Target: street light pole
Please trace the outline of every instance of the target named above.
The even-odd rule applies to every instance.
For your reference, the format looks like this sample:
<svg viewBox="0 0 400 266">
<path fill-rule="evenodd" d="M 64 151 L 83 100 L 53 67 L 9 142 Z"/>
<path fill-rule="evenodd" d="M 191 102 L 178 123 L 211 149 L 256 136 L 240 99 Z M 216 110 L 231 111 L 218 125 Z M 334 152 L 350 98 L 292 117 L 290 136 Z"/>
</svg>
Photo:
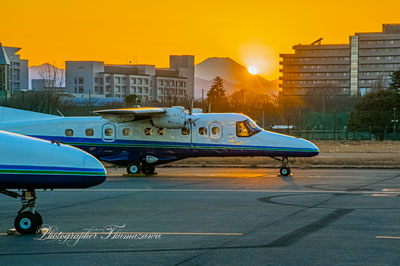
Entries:
<svg viewBox="0 0 400 266">
<path fill-rule="evenodd" d="M 398 124 L 398 120 L 396 120 L 396 113 L 397 109 L 395 106 L 393 109 L 394 114 L 392 115 L 394 115 L 393 120 L 390 121 L 393 123 L 393 126 L 395 138 L 397 136 L 396 125 L 397 122 Z"/>
</svg>

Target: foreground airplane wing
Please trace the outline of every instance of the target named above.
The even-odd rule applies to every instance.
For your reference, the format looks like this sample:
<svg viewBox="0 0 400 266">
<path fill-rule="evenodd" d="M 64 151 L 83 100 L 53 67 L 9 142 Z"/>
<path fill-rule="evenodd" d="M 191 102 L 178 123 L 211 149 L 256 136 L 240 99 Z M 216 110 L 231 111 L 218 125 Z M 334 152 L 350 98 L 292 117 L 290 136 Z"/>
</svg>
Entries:
<svg viewBox="0 0 400 266">
<path fill-rule="evenodd" d="M 0 130 L 0 193 L 16 198 L 21 197 L 22 207 L 15 220 L 14 224 L 17 231 L 24 234 L 35 233 L 38 227 L 42 225 L 42 218 L 36 210 L 35 202 L 36 198 L 35 189 L 74 188 L 85 188 L 100 184 L 106 180 L 106 171 L 103 165 L 93 156 L 77 148 L 57 142 L 51 142 L 8 132 Z M 8 189 L 22 189 L 21 194 Z"/>
</svg>

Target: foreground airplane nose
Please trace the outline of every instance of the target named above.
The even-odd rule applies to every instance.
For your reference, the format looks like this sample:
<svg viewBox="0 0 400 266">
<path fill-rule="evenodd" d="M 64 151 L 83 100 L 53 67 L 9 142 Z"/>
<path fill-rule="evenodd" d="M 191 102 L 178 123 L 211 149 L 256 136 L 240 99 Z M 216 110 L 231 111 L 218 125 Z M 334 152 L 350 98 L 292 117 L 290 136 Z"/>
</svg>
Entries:
<svg viewBox="0 0 400 266">
<path fill-rule="evenodd" d="M 85 188 L 97 185 L 105 181 L 106 177 L 106 170 L 99 160 L 87 153 L 79 149 L 65 145 L 60 146 L 56 146 L 53 155 L 53 164 L 62 166 L 65 172 L 53 173 L 53 175 L 59 174 L 61 179 L 63 180 L 63 183 L 58 183 L 58 187 L 71 188 Z"/>
<path fill-rule="evenodd" d="M 0 129 L 0 187 L 12 189 L 14 188 L 18 189 L 67 188 L 85 188 L 97 185 L 105 181 L 106 177 L 106 171 L 103 165 L 95 158 L 89 154 L 79 149 L 66 145 L 42 140 L 2 131 Z"/>
<path fill-rule="evenodd" d="M 307 154 L 308 157 L 312 157 L 318 155 L 319 153 L 319 148 L 313 143 L 307 140 L 303 139 L 301 139 L 301 148 L 303 148 Z"/>
</svg>

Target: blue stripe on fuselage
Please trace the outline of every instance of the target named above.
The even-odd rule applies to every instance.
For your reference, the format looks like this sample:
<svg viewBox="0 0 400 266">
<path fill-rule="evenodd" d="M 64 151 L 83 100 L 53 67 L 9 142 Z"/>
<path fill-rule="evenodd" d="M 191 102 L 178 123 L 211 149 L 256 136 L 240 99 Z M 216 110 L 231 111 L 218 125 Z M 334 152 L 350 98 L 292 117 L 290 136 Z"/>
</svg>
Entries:
<svg viewBox="0 0 400 266">
<path fill-rule="evenodd" d="M 122 145 L 126 144 L 126 147 L 137 145 L 153 147 L 162 146 L 176 146 L 176 148 L 184 148 L 182 147 L 191 148 L 192 146 L 203 147 L 212 147 L 230 149 L 228 148 L 237 149 L 241 149 L 239 148 L 247 149 L 251 148 L 256 149 L 271 149 L 272 151 L 275 149 L 280 149 L 296 151 L 302 151 L 306 149 L 311 151 L 309 152 L 318 152 L 317 148 L 315 151 L 309 148 L 282 147 L 272 146 L 264 146 L 242 145 L 216 144 L 217 143 L 200 143 L 180 142 L 158 141 L 136 140 L 129 140 L 117 139 L 111 142 L 106 142 L 99 138 L 88 138 L 72 137 L 52 136 L 48 136 L 32 135 L 32 137 L 48 140 L 58 140 L 67 143 L 78 143 L 93 144 L 94 147 L 97 144 L 111 144 L 115 144 Z"/>
<path fill-rule="evenodd" d="M 23 165 L 0 165 L 0 169 L 5 169 L 30 170 L 35 170 L 58 171 L 71 171 L 90 172 L 95 172 L 104 173 L 104 170 L 99 168 L 85 168 L 67 167 L 47 166 L 41 166 Z"/>
</svg>

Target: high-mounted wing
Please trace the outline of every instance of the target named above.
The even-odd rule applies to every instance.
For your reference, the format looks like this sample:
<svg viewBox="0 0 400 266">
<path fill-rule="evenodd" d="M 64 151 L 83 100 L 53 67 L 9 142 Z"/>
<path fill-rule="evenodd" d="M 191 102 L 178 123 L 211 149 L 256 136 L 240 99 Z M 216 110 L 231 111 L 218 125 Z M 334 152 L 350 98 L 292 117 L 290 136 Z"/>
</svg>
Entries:
<svg viewBox="0 0 400 266">
<path fill-rule="evenodd" d="M 136 108 L 114 109 L 95 111 L 95 113 L 99 114 L 104 118 L 112 122 L 122 123 L 127 122 L 131 122 L 137 120 L 147 119 L 151 119 L 154 126 L 159 128 L 163 128 L 176 129 L 185 127 L 190 124 L 199 119 L 199 117 L 194 114 L 190 114 L 185 111 L 184 107 L 176 106 L 169 108 L 154 108 L 150 107 L 144 108 Z"/>
<path fill-rule="evenodd" d="M 104 110 L 94 111 L 94 113 L 98 114 L 103 118 L 108 120 L 112 122 L 122 123 L 125 122 L 129 122 L 133 121 L 138 120 L 148 119 L 152 117 L 152 115 L 163 114 L 167 112 L 162 108 L 143 107 L 141 108 L 134 108 L 114 109 L 110 109 Z"/>
</svg>

